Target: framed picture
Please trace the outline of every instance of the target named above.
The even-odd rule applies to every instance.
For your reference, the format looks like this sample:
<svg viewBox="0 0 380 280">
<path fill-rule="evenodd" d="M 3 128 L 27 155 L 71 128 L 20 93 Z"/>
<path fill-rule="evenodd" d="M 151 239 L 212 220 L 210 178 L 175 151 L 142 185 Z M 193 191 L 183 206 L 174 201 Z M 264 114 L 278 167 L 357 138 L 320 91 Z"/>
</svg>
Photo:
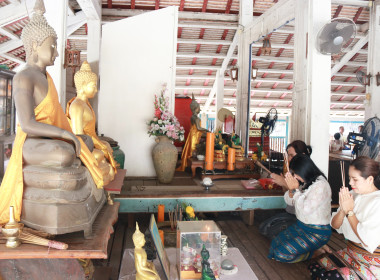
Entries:
<svg viewBox="0 0 380 280">
<path fill-rule="evenodd" d="M 155 219 L 154 214 L 152 214 L 151 217 L 149 225 L 149 230 L 152 236 L 153 241 L 156 248 L 157 254 L 159 259 L 166 278 L 166 280 L 169 280 L 170 270 L 170 263 L 167 255 L 161 240 L 158 229 Z"/>
</svg>

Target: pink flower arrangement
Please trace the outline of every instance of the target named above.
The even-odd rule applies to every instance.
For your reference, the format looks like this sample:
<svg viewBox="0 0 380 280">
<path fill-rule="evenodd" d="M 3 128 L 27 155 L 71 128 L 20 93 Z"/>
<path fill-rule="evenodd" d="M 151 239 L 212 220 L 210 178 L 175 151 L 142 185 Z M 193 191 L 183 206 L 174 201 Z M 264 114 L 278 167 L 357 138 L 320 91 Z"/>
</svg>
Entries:
<svg viewBox="0 0 380 280">
<path fill-rule="evenodd" d="M 155 95 L 155 99 L 154 104 L 155 108 L 154 117 L 151 121 L 148 122 L 148 132 L 149 136 L 167 136 L 170 140 L 175 141 L 184 141 L 184 128 L 180 124 L 177 119 L 169 110 L 169 98 L 165 96 L 167 89 L 165 85 L 159 96 Z"/>
</svg>

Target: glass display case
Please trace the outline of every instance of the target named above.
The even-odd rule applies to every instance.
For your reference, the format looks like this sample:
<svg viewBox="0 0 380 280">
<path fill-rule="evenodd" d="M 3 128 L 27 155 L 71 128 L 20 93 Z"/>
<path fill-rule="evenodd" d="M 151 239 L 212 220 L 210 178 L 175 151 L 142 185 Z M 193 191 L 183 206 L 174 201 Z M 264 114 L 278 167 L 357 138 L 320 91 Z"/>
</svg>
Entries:
<svg viewBox="0 0 380 280">
<path fill-rule="evenodd" d="M 15 105 L 12 97 L 12 93 L 13 77 L 15 72 L 8 70 L 0 68 L 0 136 L 11 135 L 15 133 Z"/>
<path fill-rule="evenodd" d="M 12 150 L 12 145 L 15 135 L 15 106 L 12 94 L 13 78 L 15 72 L 8 70 L 0 68 L 0 179 L 3 177 L 6 166 L 11 154 Z"/>
<path fill-rule="evenodd" d="M 177 262 L 180 279 L 201 279 L 202 267 L 202 262 L 201 251 L 204 244 L 209 253 L 209 258 L 208 260 L 210 267 L 213 271 L 216 278 L 219 278 L 220 272 L 220 266 L 221 256 L 220 252 L 221 232 L 220 230 L 214 221 L 181 221 L 177 223 Z"/>
</svg>

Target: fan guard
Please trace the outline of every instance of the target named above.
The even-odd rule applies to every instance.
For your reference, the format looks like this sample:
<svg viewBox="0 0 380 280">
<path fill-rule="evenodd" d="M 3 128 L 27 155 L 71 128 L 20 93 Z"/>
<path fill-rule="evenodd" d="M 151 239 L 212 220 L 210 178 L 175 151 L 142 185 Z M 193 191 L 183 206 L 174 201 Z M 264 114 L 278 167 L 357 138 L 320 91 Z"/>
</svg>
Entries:
<svg viewBox="0 0 380 280">
<path fill-rule="evenodd" d="M 319 52 L 323 54 L 329 55 L 338 54 L 348 47 L 352 41 L 355 37 L 356 33 L 356 26 L 354 22 L 350 19 L 346 18 L 335 18 L 328 23 L 323 26 L 319 32 L 316 40 L 317 44 L 316 46 Z"/>
<path fill-rule="evenodd" d="M 374 117 L 369 119 L 365 122 L 364 127 L 362 133 L 364 139 L 364 143 L 365 144 L 360 147 L 358 152 L 358 156 L 367 156 L 375 160 L 378 155 L 379 151 L 380 139 L 380 119 L 376 117 Z"/>
</svg>

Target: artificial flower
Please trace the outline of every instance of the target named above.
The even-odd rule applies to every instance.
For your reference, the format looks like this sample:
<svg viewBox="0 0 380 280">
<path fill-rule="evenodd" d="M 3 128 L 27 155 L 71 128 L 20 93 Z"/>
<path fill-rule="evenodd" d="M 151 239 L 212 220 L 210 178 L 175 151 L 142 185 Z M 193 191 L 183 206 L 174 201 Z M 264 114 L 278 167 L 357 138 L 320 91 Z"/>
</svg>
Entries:
<svg viewBox="0 0 380 280">
<path fill-rule="evenodd" d="M 149 136 L 167 136 L 170 140 L 175 141 L 184 141 L 184 128 L 180 124 L 178 120 L 169 110 L 169 98 L 165 96 L 167 90 L 165 85 L 159 96 L 155 95 L 154 108 L 155 106 L 154 116 L 152 120 L 148 122 L 148 132 Z"/>
</svg>

